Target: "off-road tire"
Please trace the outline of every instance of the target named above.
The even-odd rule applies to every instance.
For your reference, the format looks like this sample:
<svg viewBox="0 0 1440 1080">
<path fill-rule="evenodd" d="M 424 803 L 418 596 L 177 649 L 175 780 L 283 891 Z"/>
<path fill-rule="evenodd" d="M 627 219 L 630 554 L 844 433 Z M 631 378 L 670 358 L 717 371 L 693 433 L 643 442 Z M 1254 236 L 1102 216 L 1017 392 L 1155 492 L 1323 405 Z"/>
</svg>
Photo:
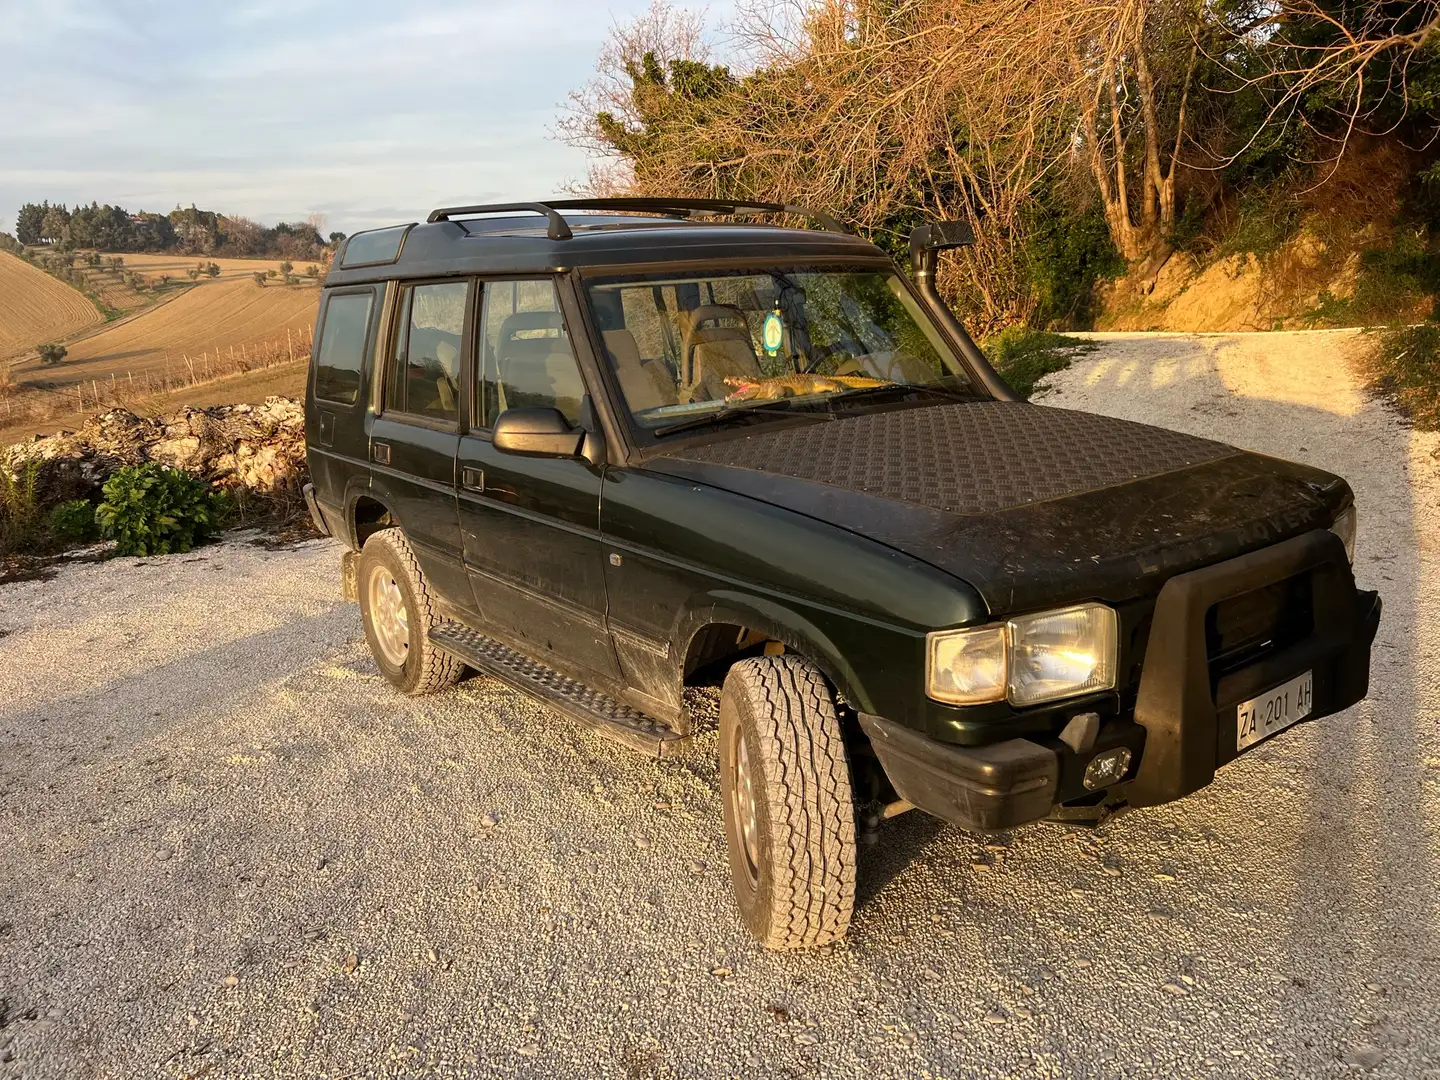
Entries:
<svg viewBox="0 0 1440 1080">
<path fill-rule="evenodd" d="M 748 930 L 768 949 L 789 949 L 823 945 L 841 938 L 848 929 L 854 906 L 856 871 L 855 810 L 840 721 L 828 684 L 817 668 L 799 657 L 783 655 L 742 660 L 731 667 L 724 684 L 720 709 L 721 788 L 732 881 L 742 919 Z M 744 739 L 754 795 L 758 856 L 752 863 L 746 849 L 736 796 L 737 739 Z"/>
<path fill-rule="evenodd" d="M 377 666 L 389 681 L 408 695 L 417 696 L 434 693 L 458 683 L 464 671 L 464 662 L 439 648 L 428 636 L 428 631 L 440 621 L 434 612 L 426 579 L 408 541 L 399 528 L 387 528 L 374 533 L 366 540 L 358 560 L 356 578 L 366 637 Z M 408 618 L 408 645 L 403 663 L 397 665 L 388 658 L 380 645 L 372 617 L 370 584 L 373 574 L 379 571 L 389 572 L 403 595 Z"/>
</svg>

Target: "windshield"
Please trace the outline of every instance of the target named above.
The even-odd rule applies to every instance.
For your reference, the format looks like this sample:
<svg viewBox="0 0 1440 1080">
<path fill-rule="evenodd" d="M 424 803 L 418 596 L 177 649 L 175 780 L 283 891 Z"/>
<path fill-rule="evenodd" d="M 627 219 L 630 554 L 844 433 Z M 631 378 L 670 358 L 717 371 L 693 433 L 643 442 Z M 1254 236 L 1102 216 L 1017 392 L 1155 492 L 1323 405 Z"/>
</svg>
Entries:
<svg viewBox="0 0 1440 1080">
<path fill-rule="evenodd" d="M 608 358 L 636 423 L 659 436 L 752 410 L 756 419 L 798 410 L 831 408 L 843 401 L 921 394 L 978 396 L 947 343 L 894 271 L 866 267 L 851 269 L 800 268 L 605 277 L 586 284 Z"/>
</svg>

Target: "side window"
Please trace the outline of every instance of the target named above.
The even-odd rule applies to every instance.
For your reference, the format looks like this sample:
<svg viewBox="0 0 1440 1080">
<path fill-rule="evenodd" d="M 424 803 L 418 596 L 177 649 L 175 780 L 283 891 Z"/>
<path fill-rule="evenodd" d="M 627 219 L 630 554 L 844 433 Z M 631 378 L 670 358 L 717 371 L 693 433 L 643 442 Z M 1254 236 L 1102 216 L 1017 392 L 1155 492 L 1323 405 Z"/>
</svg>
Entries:
<svg viewBox="0 0 1440 1080">
<path fill-rule="evenodd" d="M 479 425 L 490 429 L 501 412 L 514 407 L 551 407 L 559 409 L 572 423 L 577 423 L 585 391 L 559 307 L 553 280 L 489 281 L 484 286 L 483 333 L 480 338 Z"/>
<path fill-rule="evenodd" d="M 398 302 L 385 397 L 385 409 L 455 423 L 459 417 L 460 356 L 469 291 L 468 282 L 449 282 L 403 287 Z"/>
<path fill-rule="evenodd" d="M 353 406 L 359 395 L 365 346 L 373 302 L 373 292 L 368 290 L 360 293 L 331 294 L 327 299 L 320 340 L 315 363 L 315 396 L 320 399 Z"/>
</svg>

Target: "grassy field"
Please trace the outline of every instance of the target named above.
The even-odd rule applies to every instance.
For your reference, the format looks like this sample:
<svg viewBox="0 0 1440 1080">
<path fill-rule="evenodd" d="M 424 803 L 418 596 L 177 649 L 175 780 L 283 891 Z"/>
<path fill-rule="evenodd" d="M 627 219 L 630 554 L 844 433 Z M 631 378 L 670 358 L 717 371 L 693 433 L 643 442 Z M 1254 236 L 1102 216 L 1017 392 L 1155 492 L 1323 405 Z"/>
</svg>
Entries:
<svg viewBox="0 0 1440 1080">
<path fill-rule="evenodd" d="M 0 251 L 0 361 L 25 352 L 42 343 L 61 340 L 103 319 L 99 310 L 80 292 L 8 253 Z"/>
</svg>

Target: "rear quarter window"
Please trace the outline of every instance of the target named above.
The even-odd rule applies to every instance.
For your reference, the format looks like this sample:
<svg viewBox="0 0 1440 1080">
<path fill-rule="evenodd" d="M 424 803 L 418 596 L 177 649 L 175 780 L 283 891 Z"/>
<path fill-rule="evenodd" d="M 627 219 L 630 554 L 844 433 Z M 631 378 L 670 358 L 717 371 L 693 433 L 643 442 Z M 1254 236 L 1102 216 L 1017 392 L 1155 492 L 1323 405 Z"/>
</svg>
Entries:
<svg viewBox="0 0 1440 1080">
<path fill-rule="evenodd" d="M 359 396 L 363 363 L 374 298 L 372 289 L 361 292 L 332 294 L 326 298 L 315 362 L 314 394 L 317 398 L 341 404 L 353 405 Z"/>
</svg>

